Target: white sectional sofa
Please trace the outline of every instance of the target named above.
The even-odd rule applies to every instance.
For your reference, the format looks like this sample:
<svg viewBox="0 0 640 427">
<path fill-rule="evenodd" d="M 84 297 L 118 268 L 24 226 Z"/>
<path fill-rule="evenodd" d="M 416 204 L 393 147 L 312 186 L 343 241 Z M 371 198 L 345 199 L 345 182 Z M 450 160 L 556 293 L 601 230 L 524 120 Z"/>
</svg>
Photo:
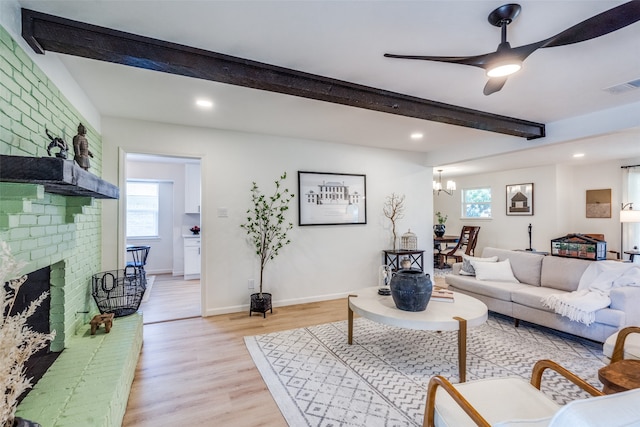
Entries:
<svg viewBox="0 0 640 427">
<path fill-rule="evenodd" d="M 541 300 L 551 294 L 571 292 L 577 289 L 582 274 L 593 261 L 552 256 L 544 256 L 539 254 L 486 247 L 481 254 L 484 258 L 498 256 L 498 261 L 509 260 L 513 274 L 519 283 L 490 280 L 480 280 L 474 276 L 461 275 L 462 262 L 454 264 L 452 274 L 445 276 L 445 281 L 451 290 L 472 296 L 484 302 L 491 311 L 510 316 L 517 320 L 523 320 L 599 342 L 603 342 L 622 327 L 630 325 L 640 325 L 640 287 L 629 286 L 612 289 L 610 293 L 611 303 L 609 307 L 598 310 L 595 314 L 595 322 L 589 325 L 571 320 L 559 315 L 544 305 Z"/>
</svg>

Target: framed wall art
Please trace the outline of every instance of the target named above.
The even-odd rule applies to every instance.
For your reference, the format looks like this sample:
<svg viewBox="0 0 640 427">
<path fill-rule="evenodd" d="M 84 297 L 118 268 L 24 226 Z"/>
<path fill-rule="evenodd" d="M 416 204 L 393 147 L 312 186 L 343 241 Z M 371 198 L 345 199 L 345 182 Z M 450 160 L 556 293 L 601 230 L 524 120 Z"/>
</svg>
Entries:
<svg viewBox="0 0 640 427">
<path fill-rule="evenodd" d="M 366 224 L 366 176 L 357 174 L 344 174 L 316 172 L 298 171 L 298 180 L 299 226 L 316 225 L 331 225 Z"/>
<path fill-rule="evenodd" d="M 531 216 L 534 212 L 533 183 L 523 183 L 525 184 L 506 185 L 506 215 L 511 216 Z"/>
<path fill-rule="evenodd" d="M 611 218 L 611 189 L 599 189 L 597 190 L 586 190 L 586 218 Z"/>
</svg>

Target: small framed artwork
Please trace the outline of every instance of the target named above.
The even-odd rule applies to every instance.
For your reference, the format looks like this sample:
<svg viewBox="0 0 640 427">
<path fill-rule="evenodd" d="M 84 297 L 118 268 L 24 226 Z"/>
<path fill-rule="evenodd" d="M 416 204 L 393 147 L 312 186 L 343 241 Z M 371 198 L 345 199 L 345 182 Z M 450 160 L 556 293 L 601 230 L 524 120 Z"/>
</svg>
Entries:
<svg viewBox="0 0 640 427">
<path fill-rule="evenodd" d="M 523 183 L 525 184 L 506 185 L 506 215 L 511 216 L 531 216 L 534 212 L 534 200 L 533 183 Z"/>
<path fill-rule="evenodd" d="M 357 174 L 345 174 L 298 171 L 298 180 L 299 226 L 314 225 L 331 225 L 366 224 L 366 176 Z"/>
<path fill-rule="evenodd" d="M 611 218 L 611 189 L 599 189 L 597 190 L 586 190 L 586 218 Z"/>
</svg>

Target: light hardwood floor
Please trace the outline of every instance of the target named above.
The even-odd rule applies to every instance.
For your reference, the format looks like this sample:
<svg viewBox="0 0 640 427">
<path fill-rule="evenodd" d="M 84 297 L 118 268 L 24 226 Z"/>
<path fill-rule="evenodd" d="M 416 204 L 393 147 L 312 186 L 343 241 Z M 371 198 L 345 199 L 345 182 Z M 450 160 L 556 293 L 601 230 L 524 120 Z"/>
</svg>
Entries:
<svg viewBox="0 0 640 427">
<path fill-rule="evenodd" d="M 347 298 L 336 300 L 274 308 L 274 314 L 267 314 L 266 320 L 260 313 L 249 316 L 248 311 L 204 318 L 200 317 L 144 325 L 144 342 L 131 391 L 123 423 L 125 427 L 193 425 L 246 427 L 261 426 L 283 426 L 287 425 L 251 358 L 244 343 L 244 337 L 347 319 Z"/>
<path fill-rule="evenodd" d="M 153 283 L 150 287 L 150 296 L 147 301 L 141 304 L 139 310 L 143 312 L 144 324 L 202 316 L 201 315 L 201 292 L 199 280 L 192 280 L 186 281 L 168 274 L 154 275 L 154 279 Z"/>
</svg>

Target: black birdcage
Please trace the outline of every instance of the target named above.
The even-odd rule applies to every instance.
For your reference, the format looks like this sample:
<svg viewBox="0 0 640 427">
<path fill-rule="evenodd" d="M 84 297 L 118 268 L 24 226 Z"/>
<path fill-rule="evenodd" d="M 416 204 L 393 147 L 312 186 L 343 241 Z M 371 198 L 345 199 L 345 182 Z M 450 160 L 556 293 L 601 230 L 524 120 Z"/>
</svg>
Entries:
<svg viewBox="0 0 640 427">
<path fill-rule="evenodd" d="M 93 279 L 92 294 L 101 313 L 112 313 L 117 317 L 127 316 L 136 312 L 139 307 L 145 291 L 144 279 L 139 269 L 131 267 L 128 267 L 122 270 L 116 270 L 103 272 L 93 275 Z"/>
</svg>

